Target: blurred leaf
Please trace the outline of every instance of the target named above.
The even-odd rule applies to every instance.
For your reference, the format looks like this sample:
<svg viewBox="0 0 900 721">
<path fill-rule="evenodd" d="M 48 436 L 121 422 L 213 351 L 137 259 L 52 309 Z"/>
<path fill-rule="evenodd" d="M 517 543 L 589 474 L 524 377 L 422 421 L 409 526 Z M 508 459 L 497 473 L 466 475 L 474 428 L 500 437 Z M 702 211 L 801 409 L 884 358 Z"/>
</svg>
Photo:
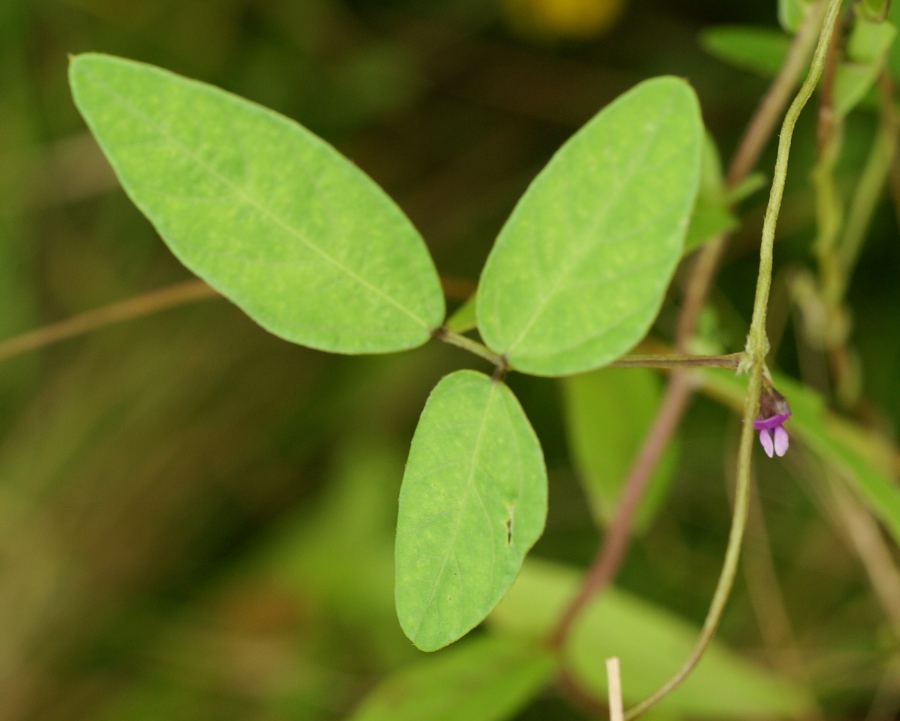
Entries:
<svg viewBox="0 0 900 721">
<path fill-rule="evenodd" d="M 833 102 L 835 112 L 840 116 L 844 116 L 860 103 L 872 87 L 884 64 L 896 34 L 896 30 L 893 24 L 886 20 L 875 22 L 867 20 L 858 12 L 846 48 L 846 60 L 838 65 L 834 79 Z"/>
<path fill-rule="evenodd" d="M 731 205 L 736 204 L 745 199 L 766 185 L 767 179 L 763 173 L 758 172 L 752 173 L 747 176 L 728 191 L 728 201 Z"/>
<path fill-rule="evenodd" d="M 384 682 L 363 702 L 350 721 L 498 721 L 511 717 L 544 687 L 555 669 L 555 660 L 550 651 L 537 644 L 487 635 L 423 659 L 410 667 L 402 669 Z"/>
<path fill-rule="evenodd" d="M 490 348 L 508 357 L 513 368 L 538 375 L 567 375 L 600 367 L 623 354 L 645 334 L 654 319 L 680 256 L 699 181 L 702 126 L 697 98 L 688 83 L 670 76 L 644 81 L 606 107 L 565 144 L 528 188 L 501 232 L 485 266 L 479 287 L 477 309 L 479 330 Z"/>
<path fill-rule="evenodd" d="M 364 622 L 379 617 L 393 618 L 393 536 L 396 502 L 403 470 L 403 458 L 386 438 L 378 442 L 356 440 L 341 447 L 338 456 L 340 464 L 310 518 L 309 512 L 285 519 L 275 537 L 261 546 L 256 555 L 267 574 L 298 591 L 305 597 L 314 596 L 329 612 L 338 614 L 344 620 Z"/>
<path fill-rule="evenodd" d="M 334 84 L 331 112 L 342 114 L 343 124 L 362 124 L 398 111 L 407 106 L 414 100 L 423 82 L 418 69 L 415 56 L 401 45 L 390 43 L 372 43 L 335 68 L 331 79 Z"/>
<path fill-rule="evenodd" d="M 513 393 L 503 384 L 479 373 L 463 370 L 443 378 L 430 395 L 414 435 L 400 495 L 395 556 L 397 613 L 403 630 L 420 650 L 433 651 L 458 639 L 482 621 L 505 594 L 519 570 L 525 555 L 542 533 L 546 515 L 547 489 L 546 473 L 540 444 Z"/>
<path fill-rule="evenodd" d="M 882 21 L 887 15 L 891 4 L 891 0 L 861 0 L 856 6 L 866 19 L 874 21 Z"/>
<path fill-rule="evenodd" d="M 662 381 L 654 371 L 642 368 L 606 368 L 563 379 L 566 427 L 573 459 L 587 496 L 594 519 L 603 526 L 612 519 L 618 508 L 623 485 L 647 432 L 655 417 L 661 394 Z M 670 442 L 658 464 L 635 520 L 636 530 L 645 528 L 662 502 L 675 467 L 675 446 Z"/>
<path fill-rule="evenodd" d="M 840 471 L 875 515 L 879 517 L 896 541 L 900 544 L 900 491 L 890 469 L 890 452 L 875 445 L 871 439 L 864 439 L 865 433 L 826 411 L 823 399 L 812 390 L 785 376 L 776 374 L 773 378 L 776 387 L 787 399 L 793 414 L 785 426 L 792 439 L 798 439 L 825 462 Z M 746 381 L 727 371 L 704 370 L 700 375 L 703 380 L 705 392 L 734 409 L 738 413 L 742 412 Z"/>
<path fill-rule="evenodd" d="M 888 68 L 894 78 L 900 77 L 900 44 L 894 42 L 889 50 L 887 65 Z M 895 1 L 889 3 L 888 12 L 888 17 L 891 23 L 896 27 L 900 26 L 900 2 Z"/>
<path fill-rule="evenodd" d="M 732 26 L 715 26 L 703 29 L 700 36 L 701 45 L 710 54 L 724 62 L 742 69 L 753 71 L 767 78 L 775 76 L 781 68 L 787 56 L 791 41 L 790 37 L 779 31 L 768 27 Z"/>
<path fill-rule="evenodd" d="M 151 66 L 103 55 L 89 54 L 76 57 L 69 68 L 74 99 L 131 198 L 147 216 L 179 259 L 271 332 L 286 339 L 323 350 L 347 353 L 389 352 L 422 345 L 443 319 L 444 302 L 437 275 L 422 239 L 404 215 L 374 183 L 328 145 L 297 124 L 273 112 L 218 89 Z"/>
<path fill-rule="evenodd" d="M 738 226 L 738 220 L 731 212 L 729 206 L 731 201 L 724 184 L 719 153 L 714 141 L 707 132 L 704 137 L 699 188 L 685 242 L 685 253 L 690 252 L 702 244 L 725 232 L 733 229 Z"/>
<path fill-rule="evenodd" d="M 813 0 L 778 0 L 778 19 L 783 29 L 788 32 L 793 33 L 797 31 L 803 20 Z"/>
<path fill-rule="evenodd" d="M 599 598 L 590 604 L 574 627 L 566 655 L 577 677 L 597 694 L 604 694 L 606 689 L 605 659 L 617 655 L 621 662 L 624 700 L 631 705 L 653 692 L 678 669 L 695 645 L 699 630 L 666 610 L 618 589 L 608 587 Z M 810 698 L 805 691 L 784 681 L 736 655 L 719 642 L 713 641 L 698 666 L 682 685 L 660 702 L 658 708 L 661 713 L 677 717 L 720 719 L 805 717 L 812 712 Z M 509 594 L 490 617 L 491 626 L 507 633 L 540 638 L 548 633 L 577 589 L 581 579 L 576 570 L 548 562 L 531 560 L 526 564 Z"/>
<path fill-rule="evenodd" d="M 464 333 L 477 327 L 476 307 L 477 303 L 477 292 L 463 303 L 457 311 L 446 321 L 445 326 L 448 330 L 458 333 Z"/>
</svg>

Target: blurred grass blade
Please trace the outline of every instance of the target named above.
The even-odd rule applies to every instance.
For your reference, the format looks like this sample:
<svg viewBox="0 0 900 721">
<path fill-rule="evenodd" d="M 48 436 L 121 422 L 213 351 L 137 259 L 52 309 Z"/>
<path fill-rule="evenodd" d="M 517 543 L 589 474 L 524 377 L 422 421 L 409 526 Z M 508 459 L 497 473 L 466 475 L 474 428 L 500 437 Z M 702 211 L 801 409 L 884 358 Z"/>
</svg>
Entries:
<svg viewBox="0 0 900 721">
<path fill-rule="evenodd" d="M 397 613 L 403 630 L 419 649 L 430 652 L 457 640 L 483 620 L 505 594 L 519 570 L 525 555 L 542 533 L 546 517 L 547 491 L 546 471 L 539 442 L 513 393 L 503 384 L 479 373 L 463 370 L 443 378 L 430 395 L 414 435 L 400 495 L 395 554 Z"/>
<path fill-rule="evenodd" d="M 658 374 L 646 368 L 605 368 L 586 374 L 573 376 L 563 380 L 566 429 L 573 460 L 585 490 L 595 522 L 605 526 L 617 512 L 623 485 L 647 431 L 654 418 L 661 394 L 662 382 Z M 669 444 L 653 476 L 635 520 L 636 531 L 645 528 L 664 498 L 675 467 L 675 445 Z"/>
<path fill-rule="evenodd" d="M 424 344 L 443 319 L 444 302 L 436 271 L 422 239 L 400 210 L 378 186 L 330 146 L 293 121 L 235 95 L 148 65 L 96 53 L 76 56 L 70 64 L 70 80 L 75 101 L 129 196 L 147 217 L 180 260 L 269 331 L 288 340 L 322 350 L 345 353 L 375 353 L 402 350 Z"/>
<path fill-rule="evenodd" d="M 751 26 L 715 26 L 704 29 L 700 35 L 701 46 L 710 54 L 726 63 L 742 69 L 749 70 L 767 78 L 774 77 L 780 70 L 787 56 L 791 42 L 790 37 L 775 29 L 764 27 L 752 27 Z"/>
<path fill-rule="evenodd" d="M 482 274 L 477 303 L 478 326 L 484 340 L 495 351 L 506 356 L 515 369 L 540 375 L 562 376 L 598 368 L 620 356 L 643 337 L 655 317 L 681 253 L 699 182 L 702 124 L 697 98 L 688 83 L 673 77 L 660 77 L 641 83 L 614 101 L 577 132 L 555 155 L 526 191 L 499 235 Z"/>
<path fill-rule="evenodd" d="M 536 643 L 489 636 L 473 640 L 424 659 L 387 679 L 365 700 L 349 721 L 500 721 L 511 717 L 544 687 L 556 666 L 553 655 Z"/>
<path fill-rule="evenodd" d="M 792 438 L 797 438 L 826 463 L 840 471 L 871 511 L 880 519 L 896 541 L 900 544 L 900 491 L 890 471 L 890 451 L 879 446 L 877 442 L 859 429 L 827 412 L 822 398 L 812 390 L 784 376 L 774 375 L 775 387 L 788 399 L 793 415 L 785 425 Z M 700 374 L 704 392 L 738 412 L 742 410 L 746 382 L 730 373 L 704 369 Z"/>
<path fill-rule="evenodd" d="M 633 704 L 652 692 L 678 668 L 693 647 L 699 630 L 666 610 L 618 589 L 609 588 L 587 608 L 571 634 L 567 656 L 577 677 L 597 695 L 604 696 L 606 688 L 605 659 L 615 655 L 620 658 L 625 703 Z M 659 704 L 658 711 L 665 717 L 685 717 L 697 719 L 806 718 L 812 710 L 809 695 L 803 690 L 739 657 L 715 640 L 694 673 L 676 690 Z M 576 570 L 548 562 L 531 560 L 527 563 L 509 594 L 490 617 L 491 626 L 506 633 L 542 638 L 552 627 L 580 583 L 580 575 Z"/>
</svg>

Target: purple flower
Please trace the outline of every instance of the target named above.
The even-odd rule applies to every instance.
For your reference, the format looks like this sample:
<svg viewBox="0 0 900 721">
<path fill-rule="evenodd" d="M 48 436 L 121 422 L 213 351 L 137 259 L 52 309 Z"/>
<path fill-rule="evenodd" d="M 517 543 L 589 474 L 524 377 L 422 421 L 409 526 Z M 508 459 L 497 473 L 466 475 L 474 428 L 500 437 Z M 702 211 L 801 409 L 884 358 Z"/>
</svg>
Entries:
<svg viewBox="0 0 900 721">
<path fill-rule="evenodd" d="M 789 438 L 783 424 L 792 414 L 785 398 L 773 388 L 767 384 L 760 397 L 760 414 L 753 423 L 754 429 L 759 430 L 759 436 L 760 442 L 767 455 L 771 458 L 776 454 L 780 457 L 785 455 L 789 446 Z"/>
</svg>

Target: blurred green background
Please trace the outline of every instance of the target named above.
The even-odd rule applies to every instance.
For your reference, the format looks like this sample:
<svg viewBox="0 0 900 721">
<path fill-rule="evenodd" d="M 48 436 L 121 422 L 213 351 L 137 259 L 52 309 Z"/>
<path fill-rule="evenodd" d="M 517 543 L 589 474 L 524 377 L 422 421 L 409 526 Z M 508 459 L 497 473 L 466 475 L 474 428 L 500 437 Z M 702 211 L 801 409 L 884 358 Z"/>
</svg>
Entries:
<svg viewBox="0 0 900 721">
<path fill-rule="evenodd" d="M 444 372 L 480 361 L 437 344 L 391 357 L 335 357 L 290 345 L 266 334 L 226 301 L 211 300 L 119 325 L 4 363 L 0 373 L 0 721 L 102 719 L 343 719 L 385 674 L 420 655 L 402 635 L 392 609 L 392 527 L 406 450 L 427 394 Z M 456 304 L 470 293 L 496 234 L 521 192 L 558 146 L 601 107 L 641 79 L 662 73 L 687 77 L 699 94 L 708 127 L 727 160 L 767 84 L 703 53 L 696 37 L 703 27 L 727 22 L 776 26 L 775 0 L 734 3 L 692 0 L 2 0 L 0 12 L 0 338 L 189 278 L 118 187 L 72 104 L 66 81 L 67 55 L 91 50 L 143 60 L 220 86 L 294 117 L 337 147 L 387 189 L 423 233 Z M 726 615 L 721 635 L 734 647 L 816 690 L 828 718 L 865 718 L 874 696 L 889 711 L 900 690 L 890 666 L 898 641 L 841 524 L 832 518 L 810 458 L 794 453 L 760 472 L 759 493 L 769 533 L 757 522 L 747 544 L 747 566 Z M 728 487 L 740 422 L 702 396 L 694 401 L 682 431 L 673 488 L 654 524 L 632 549 L 619 583 L 699 624 L 712 593 L 729 527 Z M 900 420 L 900 282 L 900 246 L 892 209 L 881 205 L 850 296 L 870 415 L 889 434 Z M 586 566 L 599 538 L 569 459 L 557 383 L 514 375 L 510 380 L 543 442 L 551 479 L 549 525 L 535 555 Z M 718 338 L 728 350 L 740 350 L 750 310 L 765 192 L 747 200 L 714 296 Z M 809 112 L 795 142 L 775 272 L 808 263 L 813 215 L 807 177 L 815 151 Z M 819 359 L 797 339 L 777 277 L 774 316 L 787 327 L 777 358 L 782 369 L 815 383 Z M 861 110 L 848 123 L 839 181 L 853 182 L 877 120 Z M 521 714 L 522 719 L 581 718 L 550 689 Z M 676 306 L 666 303 L 656 331 L 670 338 Z M 769 175 L 774 154 L 770 148 L 760 168 Z"/>
</svg>

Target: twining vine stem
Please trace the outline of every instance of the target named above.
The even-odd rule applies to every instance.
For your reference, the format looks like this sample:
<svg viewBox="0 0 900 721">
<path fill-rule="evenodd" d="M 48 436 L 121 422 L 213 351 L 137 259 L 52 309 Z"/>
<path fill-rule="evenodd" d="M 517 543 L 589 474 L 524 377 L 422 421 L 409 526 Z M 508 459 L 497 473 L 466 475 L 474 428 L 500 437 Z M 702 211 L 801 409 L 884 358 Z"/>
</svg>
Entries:
<svg viewBox="0 0 900 721">
<path fill-rule="evenodd" d="M 665 448 L 678 426 L 693 392 L 694 382 L 688 370 L 676 370 L 669 381 L 658 411 L 625 481 L 620 504 L 581 587 L 561 617 L 549 640 L 551 647 L 562 649 L 573 624 L 590 599 L 612 582 L 621 564 L 629 544 L 633 519 L 651 476 Z M 738 186 L 753 169 L 806 67 L 815 46 L 828 0 L 821 0 L 811 7 L 792 44 L 785 62 L 750 121 L 729 167 L 726 183 L 731 188 Z M 687 281 L 684 302 L 678 319 L 676 345 L 679 352 L 686 352 L 727 241 L 726 234 L 705 245 L 694 262 Z M 569 679 L 568 688 L 574 684 L 574 679 Z"/>
<path fill-rule="evenodd" d="M 829 0 L 825 18 L 808 75 L 786 113 L 781 130 L 773 179 L 762 232 L 759 269 L 753 313 L 746 349 L 749 365 L 749 378 L 738 457 L 738 465 L 733 520 L 724 562 L 711 605 L 695 648 L 679 670 L 653 694 L 626 712 L 625 719 L 630 721 L 649 709 L 683 682 L 700 660 L 713 637 L 720 621 L 736 575 L 749 505 L 751 455 L 754 436 L 753 420 L 757 416 L 766 355 L 769 347 L 766 331 L 766 315 L 771 286 L 775 230 L 783 196 L 792 136 L 799 114 L 809 99 L 822 74 L 826 54 L 841 5 L 841 0 Z"/>
</svg>

